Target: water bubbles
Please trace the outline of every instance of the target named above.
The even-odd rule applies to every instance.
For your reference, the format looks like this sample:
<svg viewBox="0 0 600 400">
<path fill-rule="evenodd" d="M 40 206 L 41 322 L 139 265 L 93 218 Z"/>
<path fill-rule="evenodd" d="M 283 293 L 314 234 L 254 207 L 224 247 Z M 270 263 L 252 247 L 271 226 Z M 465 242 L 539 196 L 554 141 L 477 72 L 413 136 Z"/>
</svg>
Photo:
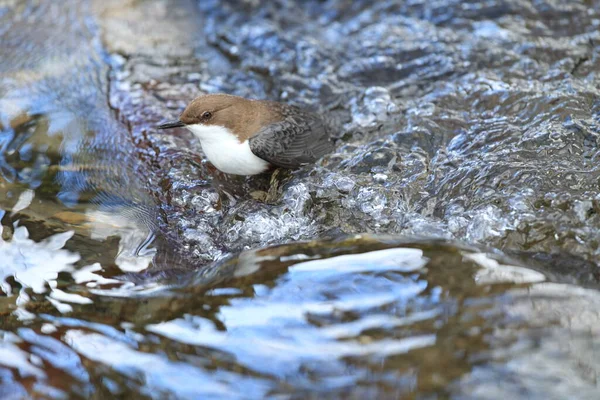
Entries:
<svg viewBox="0 0 600 400">
<path fill-rule="evenodd" d="M 383 173 L 377 173 L 373 175 L 373 180 L 378 183 L 382 184 L 386 182 L 389 176 Z"/>
<path fill-rule="evenodd" d="M 503 235 L 510 225 L 499 208 L 492 206 L 486 206 L 484 208 L 472 211 L 470 221 L 467 227 L 466 236 L 469 241 L 473 242 L 484 243 L 494 237 L 498 237 Z"/>
<path fill-rule="evenodd" d="M 333 175 L 330 179 L 335 187 L 341 192 L 345 193 L 349 193 L 355 187 L 356 183 L 353 179 L 347 176 Z"/>
<path fill-rule="evenodd" d="M 303 183 L 299 183 L 292 186 L 286 188 L 283 199 L 283 202 L 288 206 L 290 211 L 296 216 L 301 217 L 307 215 L 310 211 L 312 204 L 312 199 L 307 185 Z"/>
<path fill-rule="evenodd" d="M 375 126 L 377 122 L 381 122 L 386 120 L 388 115 L 397 112 L 398 108 L 392 100 L 388 89 L 381 87 L 370 87 L 365 90 L 363 98 L 358 102 L 352 104 L 352 109 L 353 123 L 361 127 L 370 127 Z"/>
<path fill-rule="evenodd" d="M 204 190 L 199 194 L 192 197 L 189 204 L 193 205 L 196 210 L 206 213 L 213 213 L 217 211 L 218 204 L 220 200 L 219 194 L 213 190 Z"/>
<path fill-rule="evenodd" d="M 586 200 L 581 201 L 577 199 L 574 203 L 573 210 L 580 222 L 584 223 L 592 216 L 597 212 L 594 209 L 592 201 Z"/>
</svg>

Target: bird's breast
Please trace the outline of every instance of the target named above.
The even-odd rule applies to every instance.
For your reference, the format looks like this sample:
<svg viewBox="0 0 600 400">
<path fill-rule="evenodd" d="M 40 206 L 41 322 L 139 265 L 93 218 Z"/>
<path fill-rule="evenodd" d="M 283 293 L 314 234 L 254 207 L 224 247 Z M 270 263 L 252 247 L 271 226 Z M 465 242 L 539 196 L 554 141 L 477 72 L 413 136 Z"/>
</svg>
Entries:
<svg viewBox="0 0 600 400">
<path fill-rule="evenodd" d="M 251 151 L 248 140 L 241 142 L 236 135 L 235 135 L 226 128 L 218 126 L 206 126 L 198 124 L 199 125 L 189 125 L 188 128 L 200 141 L 203 151 L 207 158 L 216 168 L 225 173 L 239 175 L 253 175 L 261 173 L 265 171 L 269 168 L 269 163 L 258 157 Z"/>
</svg>

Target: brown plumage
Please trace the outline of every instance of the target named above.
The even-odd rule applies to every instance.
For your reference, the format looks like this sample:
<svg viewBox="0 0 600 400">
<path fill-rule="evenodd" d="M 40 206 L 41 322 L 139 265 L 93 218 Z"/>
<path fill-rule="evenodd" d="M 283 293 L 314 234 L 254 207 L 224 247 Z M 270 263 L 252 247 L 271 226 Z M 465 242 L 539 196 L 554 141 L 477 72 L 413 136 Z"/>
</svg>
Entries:
<svg viewBox="0 0 600 400">
<path fill-rule="evenodd" d="M 178 121 L 164 124 L 158 127 L 162 129 L 184 126 L 194 132 L 199 139 L 208 158 L 216 167 L 229 173 L 252 174 L 253 168 L 229 168 L 228 164 L 232 164 L 235 160 L 228 162 L 225 154 L 219 154 L 219 147 L 224 152 L 230 151 L 229 147 L 237 147 L 224 138 L 230 134 L 234 136 L 241 145 L 247 143 L 253 155 L 273 165 L 288 168 L 295 168 L 315 161 L 332 150 L 333 146 L 330 140 L 330 128 L 318 115 L 293 106 L 271 101 L 246 99 L 241 97 L 223 94 L 211 94 L 198 97 L 191 102 L 182 113 Z M 250 161 L 243 152 L 231 151 L 232 157 L 239 156 L 237 164 Z"/>
</svg>

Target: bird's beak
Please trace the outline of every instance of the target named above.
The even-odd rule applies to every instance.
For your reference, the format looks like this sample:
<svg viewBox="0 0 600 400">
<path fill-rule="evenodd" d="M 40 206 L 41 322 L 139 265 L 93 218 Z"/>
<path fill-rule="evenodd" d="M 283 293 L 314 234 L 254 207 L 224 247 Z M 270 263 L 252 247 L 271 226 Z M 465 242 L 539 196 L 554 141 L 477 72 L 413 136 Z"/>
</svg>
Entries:
<svg viewBox="0 0 600 400">
<path fill-rule="evenodd" d="M 185 125 L 184 123 L 178 120 L 177 121 L 173 121 L 167 122 L 162 124 L 157 127 L 159 129 L 169 129 L 173 128 L 184 127 Z"/>
</svg>

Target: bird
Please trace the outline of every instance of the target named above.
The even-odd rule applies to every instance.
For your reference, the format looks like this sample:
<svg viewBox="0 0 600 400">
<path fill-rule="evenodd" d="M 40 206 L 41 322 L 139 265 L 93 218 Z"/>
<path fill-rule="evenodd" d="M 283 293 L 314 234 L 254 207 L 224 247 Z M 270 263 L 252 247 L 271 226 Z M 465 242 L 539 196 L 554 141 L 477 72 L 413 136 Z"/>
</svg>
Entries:
<svg viewBox="0 0 600 400">
<path fill-rule="evenodd" d="M 295 169 L 315 162 L 333 150 L 333 143 L 331 139 L 331 126 L 318 114 L 284 103 L 272 101 L 251 99 L 227 94 L 206 94 L 196 98 L 190 102 L 177 120 L 164 123 L 158 126 L 160 130 L 184 127 L 188 129 L 199 141 L 206 158 L 219 170 L 227 174 L 240 175 L 257 175 L 274 168 Z"/>
</svg>

